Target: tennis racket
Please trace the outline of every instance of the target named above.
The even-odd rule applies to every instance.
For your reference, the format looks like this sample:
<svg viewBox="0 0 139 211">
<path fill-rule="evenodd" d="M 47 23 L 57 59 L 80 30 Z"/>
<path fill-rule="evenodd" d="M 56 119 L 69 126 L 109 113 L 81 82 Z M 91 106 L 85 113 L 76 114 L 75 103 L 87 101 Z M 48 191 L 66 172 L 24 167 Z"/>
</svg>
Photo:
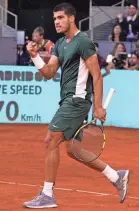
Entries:
<svg viewBox="0 0 139 211">
<path fill-rule="evenodd" d="M 79 128 L 75 134 L 72 140 L 72 150 L 74 157 L 82 162 L 88 163 L 93 161 L 99 158 L 103 151 L 106 143 L 106 138 L 104 130 L 103 122 L 102 122 L 99 124 L 97 124 L 97 120 L 95 117 L 95 119 Z M 106 110 L 110 102 L 115 91 L 113 88 L 111 88 L 105 101 L 103 107 Z M 80 138 L 81 140 L 81 141 L 79 140 Z"/>
</svg>

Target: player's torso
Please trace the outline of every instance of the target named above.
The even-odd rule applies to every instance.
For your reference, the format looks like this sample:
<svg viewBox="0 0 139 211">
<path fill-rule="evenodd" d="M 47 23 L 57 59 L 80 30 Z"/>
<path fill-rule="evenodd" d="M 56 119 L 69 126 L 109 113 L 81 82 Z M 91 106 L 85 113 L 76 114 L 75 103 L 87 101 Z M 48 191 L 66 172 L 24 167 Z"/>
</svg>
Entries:
<svg viewBox="0 0 139 211">
<path fill-rule="evenodd" d="M 85 62 L 82 60 L 79 52 L 79 48 L 78 35 L 76 36 L 74 36 L 72 40 L 69 42 L 66 41 L 66 38 L 63 38 L 59 44 L 58 47 L 58 56 L 61 68 L 62 73 L 61 76 L 61 97 L 64 98 L 68 95 L 69 96 L 77 95 L 76 94 L 77 86 L 79 85 L 78 82 L 83 75 L 84 72 L 82 68 L 86 65 L 82 63 Z M 86 91 L 83 91 L 83 95 L 85 95 Z M 84 77 L 86 77 L 86 73 L 85 71 Z M 86 82 L 87 84 L 87 81 Z"/>
<path fill-rule="evenodd" d="M 60 64 L 63 71 L 67 69 L 67 72 L 69 67 L 70 69 L 71 65 L 73 69 L 73 63 L 75 64 L 75 68 L 78 68 L 80 57 L 78 53 L 78 43 L 76 39 L 77 38 L 73 38 L 70 42 L 67 43 L 65 38 L 62 43 L 60 43 L 58 50 Z"/>
<path fill-rule="evenodd" d="M 62 72 L 61 81 L 61 85 L 62 93 L 67 92 L 65 93 L 69 92 L 66 90 L 69 89 L 71 90 L 71 92 L 75 90 L 72 90 L 77 80 L 79 67 L 80 60 L 80 56 L 78 53 L 78 43 L 75 37 L 71 40 L 71 41 L 67 43 L 65 38 L 63 41 L 59 46 L 58 52 L 60 64 Z"/>
</svg>

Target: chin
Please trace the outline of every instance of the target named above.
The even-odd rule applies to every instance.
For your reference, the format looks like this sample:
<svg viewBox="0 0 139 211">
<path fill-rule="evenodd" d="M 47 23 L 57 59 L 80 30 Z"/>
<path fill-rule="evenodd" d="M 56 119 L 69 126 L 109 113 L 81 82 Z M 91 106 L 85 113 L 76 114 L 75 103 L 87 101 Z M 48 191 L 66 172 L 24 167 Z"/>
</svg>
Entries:
<svg viewBox="0 0 139 211">
<path fill-rule="evenodd" d="M 60 34 L 61 33 L 65 33 L 65 30 L 59 29 L 57 29 L 56 32 Z"/>
<path fill-rule="evenodd" d="M 59 34 L 64 33 L 62 30 L 58 30 L 57 33 Z"/>
</svg>

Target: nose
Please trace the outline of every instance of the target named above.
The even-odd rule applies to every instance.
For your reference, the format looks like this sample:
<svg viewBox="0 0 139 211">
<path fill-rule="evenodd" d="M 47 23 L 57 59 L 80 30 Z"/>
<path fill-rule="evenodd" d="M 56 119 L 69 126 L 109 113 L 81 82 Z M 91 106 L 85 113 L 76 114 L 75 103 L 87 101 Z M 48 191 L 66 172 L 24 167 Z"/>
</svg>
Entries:
<svg viewBox="0 0 139 211">
<path fill-rule="evenodd" d="M 55 21 L 55 26 L 58 26 L 59 22 L 59 20 L 57 18 Z"/>
</svg>

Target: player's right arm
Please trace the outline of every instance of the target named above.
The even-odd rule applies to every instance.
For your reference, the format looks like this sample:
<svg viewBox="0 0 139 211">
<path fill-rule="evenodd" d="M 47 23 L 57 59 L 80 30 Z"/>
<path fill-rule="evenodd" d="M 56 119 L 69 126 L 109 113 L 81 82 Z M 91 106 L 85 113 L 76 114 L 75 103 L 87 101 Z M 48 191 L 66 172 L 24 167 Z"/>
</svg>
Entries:
<svg viewBox="0 0 139 211">
<path fill-rule="evenodd" d="M 59 60 L 57 56 L 56 55 L 52 55 L 47 65 L 39 55 L 38 52 L 37 54 L 38 49 L 37 45 L 32 42 L 29 42 L 27 46 L 27 50 L 30 55 L 33 62 L 36 67 L 42 74 L 47 80 L 53 78 L 53 77 L 58 69 L 59 67 Z"/>
<path fill-rule="evenodd" d="M 42 74 L 47 80 L 53 78 L 59 67 L 59 62 L 58 57 L 57 57 L 54 55 L 52 55 L 48 63 L 49 64 L 44 64 L 44 66 L 40 69 L 39 70 Z"/>
</svg>

